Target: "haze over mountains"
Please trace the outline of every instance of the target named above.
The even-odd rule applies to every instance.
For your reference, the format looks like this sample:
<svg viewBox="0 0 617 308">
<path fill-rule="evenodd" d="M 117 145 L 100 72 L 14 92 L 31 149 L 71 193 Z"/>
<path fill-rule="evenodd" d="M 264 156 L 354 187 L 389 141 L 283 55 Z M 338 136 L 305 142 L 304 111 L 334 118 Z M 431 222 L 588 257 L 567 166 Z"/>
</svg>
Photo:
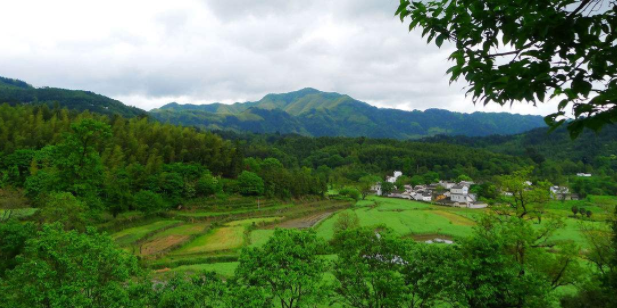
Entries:
<svg viewBox="0 0 617 308">
<path fill-rule="evenodd" d="M 406 111 L 395 109 L 378 108 L 343 94 L 323 92 L 312 88 L 306 88 L 301 90 L 282 94 L 268 94 L 259 101 L 230 104 L 185 105 L 171 103 L 147 113 L 154 118 L 160 121 L 212 130 L 230 130 L 238 132 L 271 133 L 295 133 L 308 136 L 335 136 L 407 139 L 416 139 L 428 136 L 441 135 L 454 135 L 477 136 L 518 134 L 536 128 L 546 126 L 541 116 L 522 115 L 506 113 L 494 113 L 476 112 L 468 114 L 436 109 Z M 87 91 L 80 91 L 51 88 L 35 88 L 23 81 L 0 77 L 0 103 L 18 104 L 22 103 L 56 105 L 80 111 L 88 110 L 109 115 L 117 114 L 127 117 L 144 116 L 147 112 L 138 108 L 127 106 L 119 101 Z"/>
</svg>

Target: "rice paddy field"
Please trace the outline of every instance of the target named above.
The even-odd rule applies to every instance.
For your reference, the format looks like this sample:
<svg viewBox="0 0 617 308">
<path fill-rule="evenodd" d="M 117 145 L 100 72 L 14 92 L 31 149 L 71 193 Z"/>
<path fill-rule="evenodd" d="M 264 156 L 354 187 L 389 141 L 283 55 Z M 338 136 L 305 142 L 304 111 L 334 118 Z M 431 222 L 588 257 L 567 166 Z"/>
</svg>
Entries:
<svg viewBox="0 0 617 308">
<path fill-rule="evenodd" d="M 333 227 L 339 215 L 345 211 L 355 212 L 362 226 L 384 225 L 401 236 L 423 241 L 439 238 L 456 241 L 471 235 L 478 219 L 491 210 L 446 207 L 408 200 L 369 196 L 366 200 L 344 204 L 331 201 L 313 202 L 304 205 L 274 204 L 257 209 L 231 209 L 175 211 L 168 217 L 142 225 L 121 230 L 112 234 L 117 243 L 126 249 L 142 257 L 150 265 L 157 276 L 183 272 L 215 271 L 224 277 L 231 277 L 237 264 L 236 260 L 243 248 L 259 247 L 265 244 L 277 228 L 312 229 L 325 241 L 334 237 Z M 553 239 L 561 241 L 574 241 L 584 251 L 588 248 L 584 230 L 603 228 L 607 216 L 617 204 L 617 197 L 590 197 L 589 199 L 576 201 L 553 201 L 546 207 L 547 216 L 556 217 L 564 221 L 565 227 L 554 234 Z M 574 205 L 593 212 L 592 217 L 574 216 L 571 209 Z M 551 219 L 545 218 L 543 224 Z"/>
</svg>

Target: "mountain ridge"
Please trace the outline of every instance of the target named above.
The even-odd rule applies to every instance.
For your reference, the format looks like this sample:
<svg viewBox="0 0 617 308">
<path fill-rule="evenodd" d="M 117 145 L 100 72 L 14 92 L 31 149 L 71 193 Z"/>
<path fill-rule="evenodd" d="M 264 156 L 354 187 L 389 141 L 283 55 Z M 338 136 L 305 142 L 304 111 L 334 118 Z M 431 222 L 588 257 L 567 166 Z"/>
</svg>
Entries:
<svg viewBox="0 0 617 308">
<path fill-rule="evenodd" d="M 136 107 L 128 106 L 119 101 L 90 91 L 61 89 L 61 88 L 44 87 L 36 88 L 29 84 L 21 80 L 8 78 L 0 76 L 0 104 L 7 103 L 11 105 L 24 104 L 48 105 L 50 107 L 59 106 L 74 110 L 81 111 L 89 110 L 89 111 L 107 115 L 121 115 L 126 117 L 145 116 L 147 112 Z"/>
<path fill-rule="evenodd" d="M 484 136 L 496 134 L 515 134 L 546 125 L 541 116 L 520 115 L 503 112 L 499 113 L 475 112 L 470 114 L 449 111 L 443 109 L 431 108 L 424 111 L 417 110 L 409 111 L 387 108 L 379 108 L 353 98 L 347 95 L 334 92 L 324 92 L 311 88 L 305 88 L 300 90 L 286 93 L 267 94 L 259 101 L 232 104 L 228 105 L 218 103 L 199 105 L 171 103 L 150 111 L 151 115 L 162 121 L 177 124 L 194 125 L 205 129 L 243 131 L 258 133 L 298 133 L 310 136 L 340 136 L 357 137 L 361 136 L 379 138 L 414 139 L 441 134 L 453 135 Z M 271 120 L 274 116 L 282 126 L 278 128 L 259 122 Z M 274 109 L 287 113 L 290 117 L 283 117 Z"/>
</svg>

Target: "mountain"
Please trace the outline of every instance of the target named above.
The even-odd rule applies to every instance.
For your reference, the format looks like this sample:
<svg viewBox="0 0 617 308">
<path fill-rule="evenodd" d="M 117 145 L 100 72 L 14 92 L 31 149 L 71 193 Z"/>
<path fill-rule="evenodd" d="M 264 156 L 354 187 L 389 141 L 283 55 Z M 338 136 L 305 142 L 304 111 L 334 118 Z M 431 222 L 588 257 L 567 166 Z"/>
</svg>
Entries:
<svg viewBox="0 0 617 308">
<path fill-rule="evenodd" d="M 236 103 L 231 105 L 218 103 L 203 105 L 184 105 L 172 103 L 151 111 L 151 115 L 161 121 L 177 124 L 192 125 L 207 129 L 218 130 L 246 131 L 260 133 L 296 133 L 308 136 L 335 136 L 410 139 L 414 139 L 441 134 L 452 135 L 478 136 L 515 134 L 546 125 L 541 117 L 502 113 L 489 113 L 477 112 L 470 114 L 460 113 L 437 109 L 406 111 L 395 109 L 378 108 L 343 94 L 322 92 L 311 88 L 307 88 L 298 91 L 280 94 L 269 94 L 257 102 Z"/>
<path fill-rule="evenodd" d="M 125 105 L 121 102 L 89 91 L 71 90 L 45 87 L 41 88 L 36 88 L 25 82 L 20 80 L 0 77 L 0 103 L 8 103 L 12 105 L 21 104 L 45 104 L 51 107 L 57 104 L 58 106 L 79 111 L 83 111 L 88 110 L 92 112 L 108 115 L 118 114 L 126 117 L 145 116 L 146 112 L 138 108 Z"/>
</svg>

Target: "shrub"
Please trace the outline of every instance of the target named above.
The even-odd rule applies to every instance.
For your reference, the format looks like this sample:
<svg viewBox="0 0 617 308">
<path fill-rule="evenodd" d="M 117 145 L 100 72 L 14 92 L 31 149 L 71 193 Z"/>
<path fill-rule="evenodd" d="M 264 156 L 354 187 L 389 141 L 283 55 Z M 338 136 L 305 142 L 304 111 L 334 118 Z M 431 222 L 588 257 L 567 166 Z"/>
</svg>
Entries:
<svg viewBox="0 0 617 308">
<path fill-rule="evenodd" d="M 151 191 L 146 190 L 142 190 L 135 194 L 133 202 L 133 207 L 134 209 L 142 211 L 146 213 L 153 213 L 164 210 L 167 206 L 165 202 L 162 197 L 158 194 Z"/>
</svg>

